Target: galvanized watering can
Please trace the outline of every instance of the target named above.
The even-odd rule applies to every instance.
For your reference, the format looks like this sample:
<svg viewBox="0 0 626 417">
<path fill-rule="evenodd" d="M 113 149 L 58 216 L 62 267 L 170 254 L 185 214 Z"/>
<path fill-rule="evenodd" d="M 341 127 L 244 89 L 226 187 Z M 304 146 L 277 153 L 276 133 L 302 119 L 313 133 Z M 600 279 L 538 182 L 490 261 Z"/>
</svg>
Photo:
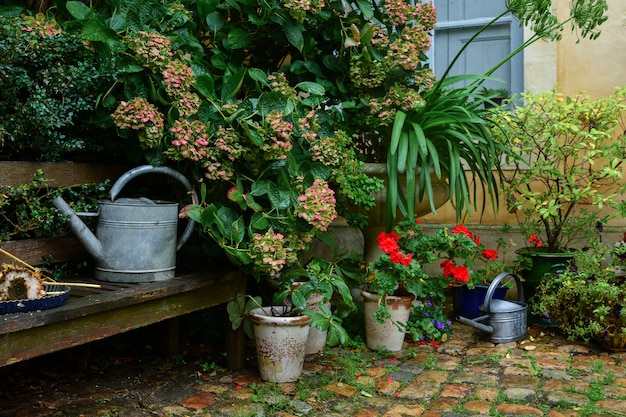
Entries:
<svg viewBox="0 0 626 417">
<path fill-rule="evenodd" d="M 175 276 L 176 253 L 184 244 L 193 232 L 194 224 L 190 221 L 182 235 L 177 238 L 178 215 L 179 211 L 177 203 L 165 201 L 154 201 L 144 197 L 138 198 L 116 198 L 124 186 L 135 177 L 148 173 L 155 173 L 168 175 L 178 180 L 188 191 L 192 191 L 192 185 L 182 174 L 168 167 L 155 167 L 148 165 L 135 168 L 122 175 L 111 188 L 109 200 L 99 200 L 99 213 L 80 213 L 86 215 L 98 216 L 96 236 L 91 231 L 61 197 L 55 198 L 52 203 L 65 215 L 69 216 L 70 226 L 72 230 L 96 261 L 95 274 L 96 279 L 113 282 L 147 282 L 167 280 Z"/>
<path fill-rule="evenodd" d="M 526 337 L 527 331 L 527 304 L 523 302 L 524 298 L 522 285 L 518 277 L 504 271 L 495 278 L 488 289 L 483 305 L 479 309 L 485 314 L 472 320 L 458 315 L 457 319 L 461 322 L 472 326 L 489 334 L 487 340 L 496 343 L 504 343 L 522 340 Z M 514 277 L 516 283 L 518 292 L 518 301 L 512 301 L 492 299 L 495 290 L 502 280 L 508 276 Z M 486 324 L 480 323 L 481 321 L 486 322 Z"/>
</svg>

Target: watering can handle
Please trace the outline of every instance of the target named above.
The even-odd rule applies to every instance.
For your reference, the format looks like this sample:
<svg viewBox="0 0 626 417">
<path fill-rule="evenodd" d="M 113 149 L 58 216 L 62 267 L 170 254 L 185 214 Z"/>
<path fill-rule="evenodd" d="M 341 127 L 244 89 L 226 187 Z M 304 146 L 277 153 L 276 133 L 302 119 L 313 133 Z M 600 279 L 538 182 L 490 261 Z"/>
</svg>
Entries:
<svg viewBox="0 0 626 417">
<path fill-rule="evenodd" d="M 168 175 L 178 180 L 185 188 L 188 192 L 192 193 L 192 202 L 197 202 L 198 198 L 197 194 L 193 189 L 192 185 L 186 177 L 177 171 L 171 168 L 162 166 L 156 167 L 149 165 L 144 165 L 132 169 L 123 174 L 113 185 L 110 191 L 110 200 L 114 201 L 125 185 L 137 176 L 150 173 L 155 173 Z M 188 224 L 185 230 L 178 239 L 177 246 L 178 251 L 187 241 L 193 232 L 194 228 L 194 222 L 188 219 Z"/>
<path fill-rule="evenodd" d="M 518 292 L 518 301 L 524 302 L 524 298 L 523 289 L 521 282 L 518 276 L 508 272 L 502 272 L 493 280 L 488 289 L 484 300 L 483 307 L 485 314 L 490 314 L 490 306 L 492 299 L 494 293 L 500 282 L 505 278 L 509 276 L 513 277 L 515 279 L 516 285 Z"/>
</svg>

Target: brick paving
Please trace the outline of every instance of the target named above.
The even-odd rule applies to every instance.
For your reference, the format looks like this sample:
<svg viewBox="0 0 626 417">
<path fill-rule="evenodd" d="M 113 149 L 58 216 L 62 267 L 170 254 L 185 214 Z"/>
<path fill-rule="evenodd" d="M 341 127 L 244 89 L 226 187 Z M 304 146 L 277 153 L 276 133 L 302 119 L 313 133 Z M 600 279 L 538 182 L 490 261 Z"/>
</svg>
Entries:
<svg viewBox="0 0 626 417">
<path fill-rule="evenodd" d="M 340 349 L 330 350 L 321 355 L 308 356 L 304 373 L 299 383 L 308 386 L 312 391 L 310 396 L 273 414 L 266 407 L 262 415 L 292 416 L 313 415 L 368 417 L 450 417 L 466 415 L 535 416 L 626 416 L 626 354 L 606 352 L 591 344 L 574 344 L 555 334 L 545 334 L 547 329 L 534 328 L 525 341 L 497 345 L 481 340 L 479 331 L 460 324 L 455 324 L 453 338 L 436 349 L 429 346 L 406 344 L 402 351 L 384 359 L 365 352 L 370 358 L 357 379 L 344 378 L 352 383 L 336 381 L 319 386 L 314 383 L 338 372 L 334 359 L 345 352 Z M 229 415 L 210 405 L 197 414 L 204 417 Z M 297 395 L 298 389 L 294 388 L 279 401 L 284 405 Z M 265 384 L 253 378 L 246 382 L 255 386 Z"/>
<path fill-rule="evenodd" d="M 162 363 L 163 374 L 157 368 L 143 386 L 138 376 L 133 386 L 122 380 L 116 386 L 101 386 L 82 395 L 77 394 L 79 385 L 90 386 L 85 382 L 72 383 L 59 382 L 55 393 L 56 401 L 40 390 L 29 408 L 23 402 L 3 403 L 0 391 L 0 417 L 71 416 L 137 417 L 141 416 L 198 417 L 229 416 L 279 416 L 429 417 L 484 416 L 538 416 L 561 417 L 584 416 L 626 416 L 626 353 L 606 352 L 593 344 L 573 343 L 543 328 L 531 328 L 527 340 L 497 345 L 482 340 L 480 331 L 455 322 L 451 340 L 441 343 L 439 347 L 406 344 L 401 352 L 390 354 L 334 348 L 307 357 L 303 374 L 298 382 L 278 385 L 261 382 L 252 355 L 245 370 L 236 372 L 218 368 L 210 372 L 199 372 L 199 361 L 182 367 L 169 363 Z M 86 377 L 74 375 L 75 382 Z"/>
</svg>

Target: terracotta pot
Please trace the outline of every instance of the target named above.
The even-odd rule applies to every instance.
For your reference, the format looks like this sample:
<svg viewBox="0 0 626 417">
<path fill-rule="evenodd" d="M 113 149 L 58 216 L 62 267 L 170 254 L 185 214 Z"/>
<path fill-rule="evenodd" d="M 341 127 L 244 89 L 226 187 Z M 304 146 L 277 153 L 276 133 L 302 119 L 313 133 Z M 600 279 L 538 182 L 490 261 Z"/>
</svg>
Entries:
<svg viewBox="0 0 626 417">
<path fill-rule="evenodd" d="M 297 380 L 302 372 L 309 329 L 310 317 L 306 316 L 299 316 L 289 317 L 268 315 L 273 311 L 283 315 L 288 308 L 284 306 L 274 306 L 255 309 L 250 312 L 250 318 L 253 324 L 256 346 L 259 371 L 261 378 L 266 381 L 275 383 L 290 382 Z"/>
<path fill-rule="evenodd" d="M 378 322 L 374 314 L 378 309 L 380 296 L 363 290 L 361 294 L 364 300 L 364 312 L 365 326 L 366 344 L 369 349 L 376 350 L 383 348 L 392 352 L 401 350 L 404 340 L 406 332 L 403 325 L 408 321 L 414 296 L 386 296 L 384 301 L 392 318 L 384 320 L 383 323 Z"/>
<path fill-rule="evenodd" d="M 608 350 L 620 352 L 626 351 L 626 337 L 620 335 L 608 334 L 598 335 L 594 338 L 602 347 Z"/>
</svg>

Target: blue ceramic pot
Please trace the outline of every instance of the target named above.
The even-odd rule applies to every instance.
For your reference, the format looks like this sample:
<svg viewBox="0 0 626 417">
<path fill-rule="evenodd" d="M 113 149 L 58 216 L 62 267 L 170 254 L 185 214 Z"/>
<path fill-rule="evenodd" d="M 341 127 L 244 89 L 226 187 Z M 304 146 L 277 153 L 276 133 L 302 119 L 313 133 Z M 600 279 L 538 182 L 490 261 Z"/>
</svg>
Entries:
<svg viewBox="0 0 626 417">
<path fill-rule="evenodd" d="M 472 289 L 467 288 L 467 286 L 455 287 L 453 293 L 453 307 L 455 316 L 462 316 L 470 319 L 474 319 L 482 315 L 480 308 L 484 301 L 489 286 L 479 285 Z M 505 298 L 508 287 L 504 286 L 500 286 L 495 289 L 492 299 L 503 299 Z"/>
</svg>

